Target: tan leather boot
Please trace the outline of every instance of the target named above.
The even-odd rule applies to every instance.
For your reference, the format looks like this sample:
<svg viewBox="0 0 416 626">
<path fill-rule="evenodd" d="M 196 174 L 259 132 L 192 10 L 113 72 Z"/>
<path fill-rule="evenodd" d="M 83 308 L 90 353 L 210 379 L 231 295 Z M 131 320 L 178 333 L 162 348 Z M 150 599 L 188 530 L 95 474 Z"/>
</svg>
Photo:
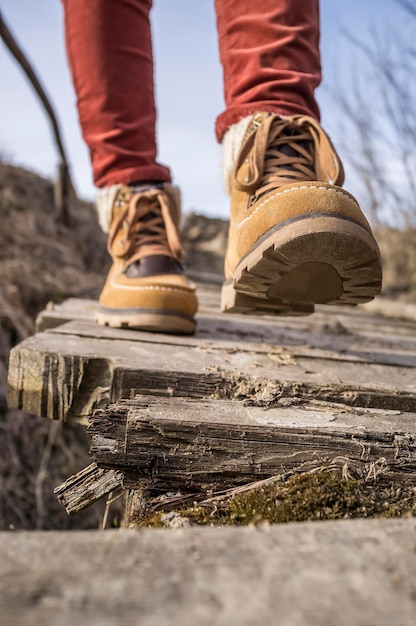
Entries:
<svg viewBox="0 0 416 626">
<path fill-rule="evenodd" d="M 185 277 L 180 261 L 182 253 L 178 232 L 180 217 L 180 202 L 178 189 L 168 184 L 164 184 L 157 187 L 136 191 L 130 187 L 123 187 L 118 192 L 113 205 L 108 247 L 113 263 L 100 297 L 96 317 L 98 324 L 116 327 L 129 327 L 158 332 L 185 334 L 193 334 L 196 325 L 194 317 L 198 307 L 194 284 Z"/>
<path fill-rule="evenodd" d="M 316 120 L 306 116 L 281 117 L 265 113 L 254 115 L 247 129 L 235 166 L 231 182 L 231 210 L 229 236 L 225 264 L 225 281 L 222 291 L 222 310 L 226 312 L 261 314 L 305 314 L 313 312 L 315 303 L 340 304 L 355 304 L 371 300 L 381 289 L 381 263 L 379 250 L 368 223 L 354 197 L 341 188 L 344 178 L 342 164 L 330 140 Z"/>
</svg>

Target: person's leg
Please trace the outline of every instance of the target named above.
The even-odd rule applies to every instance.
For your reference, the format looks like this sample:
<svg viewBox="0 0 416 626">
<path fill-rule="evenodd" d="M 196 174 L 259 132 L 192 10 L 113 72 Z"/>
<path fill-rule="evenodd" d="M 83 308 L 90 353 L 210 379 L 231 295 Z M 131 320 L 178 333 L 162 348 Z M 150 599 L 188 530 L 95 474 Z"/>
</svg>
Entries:
<svg viewBox="0 0 416 626">
<path fill-rule="evenodd" d="M 149 13 L 153 3 L 149 0 L 63 0 L 65 15 L 65 30 L 68 58 L 76 92 L 79 117 L 83 135 L 90 152 L 95 185 L 99 188 L 142 181 L 170 182 L 170 170 L 156 162 L 156 148 L 155 133 L 156 113 L 154 99 L 152 46 Z"/>
<path fill-rule="evenodd" d="M 216 0 L 216 9 L 220 56 L 223 69 L 226 110 L 218 117 L 216 127 L 217 137 L 220 141 L 228 127 L 251 113 L 263 111 L 285 115 L 302 114 L 319 119 L 319 109 L 313 94 L 321 79 L 321 70 L 319 48 L 319 0 L 265 0 L 259 3 L 248 0 Z"/>
<path fill-rule="evenodd" d="M 225 266 L 226 281 L 222 293 L 223 311 L 262 314 L 308 314 L 316 303 L 353 304 L 371 300 L 381 289 L 381 268 L 379 251 L 370 228 L 355 199 L 341 188 L 344 177 L 342 164 L 330 140 L 319 124 L 319 110 L 313 93 L 321 79 L 319 47 L 319 0 L 264 0 L 260 5 L 247 0 L 216 0 L 220 54 L 224 72 L 225 111 L 218 117 L 216 127 L 217 139 L 223 143 L 225 185 L 231 196 L 230 228 Z"/>
<path fill-rule="evenodd" d="M 101 295 L 96 317 L 99 323 L 114 326 L 126 326 L 164 332 L 192 333 L 195 328 L 194 316 L 197 308 L 195 288 L 184 275 L 180 261 L 182 252 L 179 240 L 180 200 L 178 190 L 172 186 L 169 168 L 157 163 L 155 132 L 156 113 L 154 99 L 152 46 L 149 16 L 152 0 L 63 0 L 68 58 L 75 88 L 82 132 L 90 152 L 95 185 L 100 188 L 98 207 L 101 226 L 109 233 L 108 249 L 114 261 Z"/>
</svg>

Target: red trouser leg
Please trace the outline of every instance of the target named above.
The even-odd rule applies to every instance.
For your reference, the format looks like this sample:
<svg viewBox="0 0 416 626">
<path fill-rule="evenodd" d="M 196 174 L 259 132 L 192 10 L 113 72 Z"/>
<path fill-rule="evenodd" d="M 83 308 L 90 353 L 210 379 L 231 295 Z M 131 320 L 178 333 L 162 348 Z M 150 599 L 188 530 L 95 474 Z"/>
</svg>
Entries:
<svg viewBox="0 0 416 626">
<path fill-rule="evenodd" d="M 217 21 L 221 62 L 223 66 L 226 110 L 218 117 L 216 125 L 217 139 L 221 139 L 228 127 L 246 116 L 258 111 L 266 111 L 283 115 L 306 114 L 319 120 L 319 110 L 314 97 L 314 91 L 321 79 L 319 44 L 319 0 L 262 0 L 258 2 L 251 0 L 216 0 Z"/>
<path fill-rule="evenodd" d="M 78 110 L 83 135 L 90 151 L 95 185 L 99 187 L 143 181 L 170 182 L 170 171 L 156 161 L 155 129 L 156 113 L 154 101 L 153 62 L 149 14 L 153 0 L 63 0 L 65 19 L 66 43 L 69 62 L 77 97 Z"/>
</svg>

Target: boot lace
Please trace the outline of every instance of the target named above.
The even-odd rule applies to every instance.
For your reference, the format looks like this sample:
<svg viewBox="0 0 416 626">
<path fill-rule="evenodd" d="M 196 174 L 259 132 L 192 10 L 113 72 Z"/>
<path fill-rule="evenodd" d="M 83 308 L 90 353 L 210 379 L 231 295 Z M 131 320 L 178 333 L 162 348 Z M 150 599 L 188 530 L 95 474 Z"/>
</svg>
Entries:
<svg viewBox="0 0 416 626">
<path fill-rule="evenodd" d="M 108 248 L 111 255 L 118 258 L 124 258 L 126 267 L 147 256 L 156 255 L 162 255 L 172 257 L 179 262 L 182 255 L 182 250 L 176 221 L 173 216 L 167 195 L 162 189 L 155 188 L 133 194 L 114 220 L 109 233 Z M 123 234 L 121 237 L 116 237 L 121 230 Z"/>
<path fill-rule="evenodd" d="M 275 115 L 260 114 L 253 119 L 252 132 L 246 136 L 232 175 L 232 181 L 235 188 L 240 191 L 255 195 L 252 199 L 252 203 L 261 196 L 278 187 L 296 182 L 316 180 L 341 185 L 344 179 L 343 166 L 330 139 L 317 121 L 310 117 L 298 115 L 288 118 L 281 118 Z M 245 161 L 248 161 L 248 173 L 242 182 L 238 177 L 238 172 Z"/>
</svg>

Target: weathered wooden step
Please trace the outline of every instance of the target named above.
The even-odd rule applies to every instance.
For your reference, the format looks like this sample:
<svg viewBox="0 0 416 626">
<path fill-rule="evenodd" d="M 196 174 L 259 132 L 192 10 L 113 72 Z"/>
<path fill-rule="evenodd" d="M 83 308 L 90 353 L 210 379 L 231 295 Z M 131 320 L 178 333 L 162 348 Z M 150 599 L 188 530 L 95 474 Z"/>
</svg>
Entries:
<svg viewBox="0 0 416 626">
<path fill-rule="evenodd" d="M 173 395 L 196 397 L 242 397 L 260 393 L 268 397 L 297 396 L 324 399 L 356 405 L 379 407 L 416 412 L 416 384 L 414 367 L 406 367 L 362 360 L 341 360 L 340 356 L 297 353 L 296 348 L 270 347 L 252 345 L 250 349 L 237 344 L 230 346 L 195 344 L 181 345 L 156 335 L 147 338 L 141 333 L 135 333 L 135 340 L 112 336 L 104 337 L 102 330 L 90 325 L 91 336 L 81 336 L 73 328 L 69 334 L 63 326 L 54 331 L 38 334 L 19 345 L 11 353 L 9 371 L 9 401 L 10 405 L 44 417 L 65 420 L 91 415 L 96 408 L 101 408 L 121 398 L 133 397 L 137 394 Z"/>
<path fill-rule="evenodd" d="M 0 596 L 2 600 L 2 621 L 4 625 L 47 626 L 113 626 L 117 625 L 164 626 L 215 626 L 271 624 L 287 626 L 410 626 L 415 623 L 416 597 L 415 518 L 384 520 L 353 520 L 275 525 L 257 528 L 196 528 L 180 531 L 144 529 L 139 532 L 124 530 L 93 531 L 5 532 L 0 534 Z"/>
<path fill-rule="evenodd" d="M 11 353 L 9 372 L 9 404 L 35 414 L 61 420 L 84 418 L 122 398 L 132 398 L 138 394 L 203 398 L 263 398 L 266 403 L 271 399 L 296 397 L 346 403 L 350 405 L 416 412 L 416 324 L 384 319 L 361 311 L 346 311 L 328 307 L 307 319 L 262 319 L 220 315 L 216 309 L 219 287 L 206 285 L 200 289 L 201 309 L 196 337 L 179 337 L 99 327 L 91 321 L 94 302 L 71 300 L 57 308 L 62 322 L 72 316 L 74 320 L 39 333 L 18 345 Z M 50 325 L 58 323 L 55 316 Z"/>
<path fill-rule="evenodd" d="M 353 410 L 349 407 L 320 402 L 300 402 L 295 406 L 272 406 L 268 408 L 243 404 L 237 401 L 209 400 L 199 401 L 180 398 L 161 398 L 138 396 L 134 400 L 122 401 L 96 413 L 89 421 L 92 440 L 90 454 L 99 467 L 115 470 L 123 475 L 123 487 L 133 488 L 146 483 L 149 489 L 190 491 L 216 491 L 267 477 L 338 464 L 355 471 L 365 478 L 378 472 L 393 480 L 416 483 L 416 414 L 370 409 Z"/>
<path fill-rule="evenodd" d="M 241 485 L 246 489 L 262 480 L 283 479 L 293 474 L 329 468 L 341 470 L 343 474 L 370 481 L 379 480 L 396 481 L 401 484 L 416 484 L 416 414 L 376 409 L 356 409 L 338 404 L 314 401 L 299 401 L 290 405 L 262 407 L 237 401 L 207 400 L 202 401 L 179 398 L 161 398 L 139 396 L 133 400 L 120 402 L 96 413 L 90 420 L 92 464 L 57 487 L 54 492 L 69 514 L 77 513 L 110 492 L 119 493 L 123 488 L 148 492 L 173 492 L 179 494 L 169 500 L 173 503 L 215 497 Z M 164 506 L 168 505 L 165 495 Z"/>
</svg>

